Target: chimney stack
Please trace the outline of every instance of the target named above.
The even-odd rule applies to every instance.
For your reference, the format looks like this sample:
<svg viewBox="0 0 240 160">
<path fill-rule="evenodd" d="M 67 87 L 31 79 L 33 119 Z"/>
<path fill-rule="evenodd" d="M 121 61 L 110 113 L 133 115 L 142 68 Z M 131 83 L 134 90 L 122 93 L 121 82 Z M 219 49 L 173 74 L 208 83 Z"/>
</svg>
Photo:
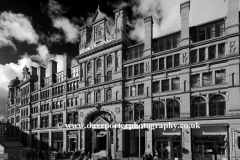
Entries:
<svg viewBox="0 0 240 160">
<path fill-rule="evenodd" d="M 37 68 L 38 82 L 38 86 L 41 87 L 43 86 L 43 78 L 47 77 L 46 76 L 46 68 L 42 66 L 40 66 Z"/>
<path fill-rule="evenodd" d="M 151 53 L 152 49 L 152 45 L 153 29 L 153 21 L 152 16 L 150 16 L 145 18 L 144 19 L 145 34 L 144 47 L 144 55 L 149 56 L 147 55 L 151 55 L 152 51 Z"/>
<path fill-rule="evenodd" d="M 190 44 L 190 40 L 189 27 L 189 17 L 190 5 L 190 1 L 186 1 L 186 2 L 180 4 L 180 8 L 181 20 L 181 39 L 180 46 L 185 46 Z"/>
<path fill-rule="evenodd" d="M 49 85 L 53 84 L 55 81 L 55 73 L 57 73 L 57 62 L 53 60 L 49 60 L 48 68 L 49 72 Z"/>
<path fill-rule="evenodd" d="M 32 66 L 30 68 L 30 74 L 35 76 L 36 74 L 37 76 L 37 68 Z"/>
<path fill-rule="evenodd" d="M 64 73 L 63 77 L 64 75 L 63 79 L 66 80 L 67 80 L 68 77 L 70 73 L 69 73 L 71 65 L 71 57 L 66 53 L 64 53 L 63 58 L 63 62 L 64 60 L 63 65 L 63 75 Z"/>
</svg>

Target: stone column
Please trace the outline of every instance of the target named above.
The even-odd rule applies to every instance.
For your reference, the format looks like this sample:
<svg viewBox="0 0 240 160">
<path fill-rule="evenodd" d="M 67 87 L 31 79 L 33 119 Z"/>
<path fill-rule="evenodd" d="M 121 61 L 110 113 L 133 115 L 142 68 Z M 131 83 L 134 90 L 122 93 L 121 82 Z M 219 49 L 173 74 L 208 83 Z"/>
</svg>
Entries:
<svg viewBox="0 0 240 160">
<path fill-rule="evenodd" d="M 67 131 L 65 130 L 63 130 L 63 150 L 65 151 L 66 150 L 67 152 Z"/>
<path fill-rule="evenodd" d="M 49 131 L 49 142 L 48 140 L 49 149 L 52 149 L 52 133 L 53 132 Z"/>
<path fill-rule="evenodd" d="M 180 158 L 186 160 L 190 160 L 192 159 L 191 142 L 192 142 L 191 139 L 191 129 L 189 128 L 185 128 L 181 130 L 182 132 L 181 136 L 182 134 L 182 158 Z"/>
</svg>

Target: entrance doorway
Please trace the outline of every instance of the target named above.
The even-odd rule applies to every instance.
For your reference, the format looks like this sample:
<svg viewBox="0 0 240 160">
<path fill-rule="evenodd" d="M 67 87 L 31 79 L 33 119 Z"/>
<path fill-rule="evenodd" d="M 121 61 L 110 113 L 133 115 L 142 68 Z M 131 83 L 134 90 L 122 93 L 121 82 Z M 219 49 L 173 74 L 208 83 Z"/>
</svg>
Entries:
<svg viewBox="0 0 240 160">
<path fill-rule="evenodd" d="M 138 129 L 136 130 L 126 130 L 124 131 L 125 141 L 125 147 L 124 145 L 125 153 L 125 157 L 139 157 L 139 130 Z M 140 152 L 141 158 L 145 152 L 145 132 L 146 131 L 142 130 L 140 132 L 141 133 L 140 140 L 141 151 Z"/>
<path fill-rule="evenodd" d="M 75 151 L 76 147 L 76 138 L 71 138 L 69 139 L 70 143 L 70 151 Z"/>
<path fill-rule="evenodd" d="M 106 137 L 107 132 L 102 130 L 96 131 L 97 132 L 96 136 L 97 134 L 97 151 L 106 150 L 107 140 L 107 135 Z"/>
</svg>

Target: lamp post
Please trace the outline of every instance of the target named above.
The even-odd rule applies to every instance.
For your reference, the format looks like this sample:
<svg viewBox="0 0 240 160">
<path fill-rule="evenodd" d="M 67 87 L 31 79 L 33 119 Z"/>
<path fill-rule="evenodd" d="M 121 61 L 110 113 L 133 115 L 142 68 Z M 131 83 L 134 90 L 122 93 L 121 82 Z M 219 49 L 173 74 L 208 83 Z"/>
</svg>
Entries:
<svg viewBox="0 0 240 160">
<path fill-rule="evenodd" d="M 141 158 L 141 126 L 140 126 L 143 120 L 143 116 L 141 120 L 140 118 L 138 123 L 139 129 L 139 158 Z"/>
</svg>

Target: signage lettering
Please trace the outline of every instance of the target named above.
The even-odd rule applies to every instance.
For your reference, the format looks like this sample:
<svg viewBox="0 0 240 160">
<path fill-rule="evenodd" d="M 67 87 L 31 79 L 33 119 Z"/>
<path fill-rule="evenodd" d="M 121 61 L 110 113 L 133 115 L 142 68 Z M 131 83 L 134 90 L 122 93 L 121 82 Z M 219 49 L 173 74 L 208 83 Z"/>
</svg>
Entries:
<svg viewBox="0 0 240 160">
<path fill-rule="evenodd" d="M 93 49 L 104 45 L 105 44 L 109 43 L 115 40 L 116 40 L 116 36 L 112 37 L 114 38 L 107 39 L 107 40 L 102 42 L 98 44 L 93 45 L 84 49 L 80 50 L 80 54 L 82 54 L 88 51 L 93 50 Z"/>
</svg>

